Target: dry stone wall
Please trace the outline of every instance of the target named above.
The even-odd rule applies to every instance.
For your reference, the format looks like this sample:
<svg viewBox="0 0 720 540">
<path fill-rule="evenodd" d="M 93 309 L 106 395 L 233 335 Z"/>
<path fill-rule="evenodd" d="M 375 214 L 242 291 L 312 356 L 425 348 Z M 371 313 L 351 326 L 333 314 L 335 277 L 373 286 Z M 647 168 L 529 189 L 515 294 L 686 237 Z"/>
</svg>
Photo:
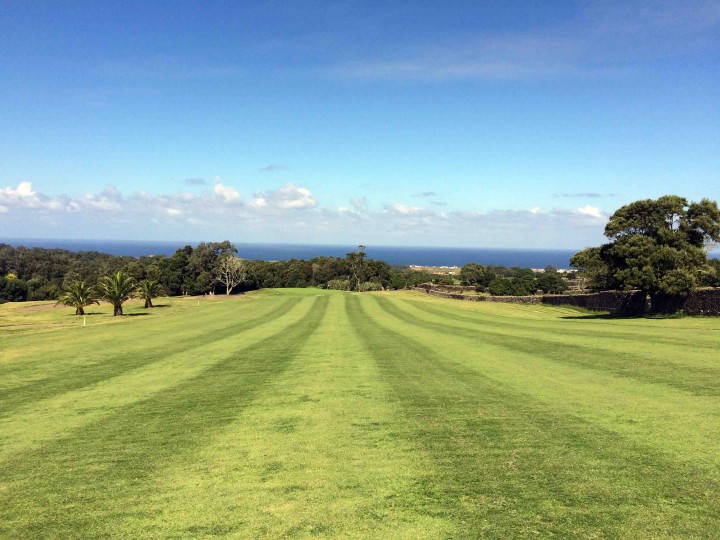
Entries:
<svg viewBox="0 0 720 540">
<path fill-rule="evenodd" d="M 647 301 L 645 293 L 641 291 L 606 291 L 588 294 L 542 295 L 534 296 L 496 296 L 470 295 L 440 290 L 431 284 L 423 284 L 414 288 L 439 297 L 470 301 L 500 302 L 522 304 L 568 305 L 583 308 L 594 311 L 606 311 L 612 313 L 626 315 L 643 315 L 647 310 Z M 720 316 L 720 288 L 698 289 L 684 298 L 653 298 L 653 311 L 669 313 L 681 310 L 685 315 L 696 315 Z"/>
</svg>

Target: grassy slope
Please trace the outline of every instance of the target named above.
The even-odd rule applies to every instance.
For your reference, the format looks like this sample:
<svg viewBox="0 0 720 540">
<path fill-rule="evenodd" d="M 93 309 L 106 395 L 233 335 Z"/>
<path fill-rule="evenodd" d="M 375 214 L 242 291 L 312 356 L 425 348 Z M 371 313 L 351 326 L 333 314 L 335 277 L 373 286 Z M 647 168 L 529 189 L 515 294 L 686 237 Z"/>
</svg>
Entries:
<svg viewBox="0 0 720 540">
<path fill-rule="evenodd" d="M 86 329 L 64 310 L 34 310 L 28 305 L 0 305 L 0 538 L 295 536 L 406 538 L 545 537 L 712 538 L 720 528 L 720 319 L 624 320 L 586 316 L 566 308 L 465 303 L 431 298 L 421 293 L 350 294 L 305 290 L 260 293 L 241 299 L 173 299 L 145 316 L 112 319 L 104 307 L 93 309 Z M 132 305 L 129 314 L 148 313 Z"/>
</svg>

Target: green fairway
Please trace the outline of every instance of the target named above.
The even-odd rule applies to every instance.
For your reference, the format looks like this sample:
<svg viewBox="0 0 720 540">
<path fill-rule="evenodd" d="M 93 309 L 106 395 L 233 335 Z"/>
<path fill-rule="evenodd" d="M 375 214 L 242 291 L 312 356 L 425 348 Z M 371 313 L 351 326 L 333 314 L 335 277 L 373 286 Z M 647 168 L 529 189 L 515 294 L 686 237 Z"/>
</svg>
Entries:
<svg viewBox="0 0 720 540">
<path fill-rule="evenodd" d="M 240 297 L 159 299 L 160 307 L 148 311 L 131 302 L 124 318 L 112 318 L 110 306 L 90 307 L 86 320 L 45 302 L 0 305 L 0 538 L 245 538 L 312 537 L 339 538 L 717 538 L 720 530 L 720 318 L 620 319 L 584 313 L 571 308 L 444 300 L 420 292 L 358 293 L 289 289 L 257 292 Z"/>
</svg>

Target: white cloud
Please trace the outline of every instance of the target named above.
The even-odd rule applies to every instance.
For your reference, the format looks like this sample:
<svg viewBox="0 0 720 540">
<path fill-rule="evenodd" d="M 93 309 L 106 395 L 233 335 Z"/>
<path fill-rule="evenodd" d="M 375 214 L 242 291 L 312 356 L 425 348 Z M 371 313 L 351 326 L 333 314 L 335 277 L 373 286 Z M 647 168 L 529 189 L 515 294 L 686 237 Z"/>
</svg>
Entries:
<svg viewBox="0 0 720 540">
<path fill-rule="evenodd" d="M 419 207 L 404 205 L 399 203 L 395 203 L 390 205 L 389 209 L 400 214 L 406 215 L 422 213 L 424 210 L 423 208 Z"/>
<path fill-rule="evenodd" d="M 121 211 L 121 206 L 118 202 L 110 200 L 107 196 L 102 195 L 98 196 L 93 194 L 87 193 L 82 200 L 81 204 L 86 207 L 104 211 Z M 73 201 L 73 202 L 77 208 L 81 205 L 77 201 Z"/>
<path fill-rule="evenodd" d="M 317 207 L 317 202 L 309 190 L 305 188 L 301 188 L 297 187 L 291 183 L 286 183 L 283 187 L 267 193 L 257 193 L 254 197 L 253 206 L 257 208 L 292 209 L 310 209 Z"/>
<path fill-rule="evenodd" d="M 0 203 L 7 208 L 25 208 L 54 210 L 62 210 L 64 206 L 62 199 L 52 199 L 36 192 L 29 181 L 24 181 L 19 183 L 17 187 L 7 187 L 0 190 Z"/>
<path fill-rule="evenodd" d="M 214 185 L 213 191 L 220 199 L 226 203 L 233 204 L 240 203 L 242 199 L 239 192 L 237 190 L 230 186 L 225 185 L 218 181 Z"/>
<path fill-rule="evenodd" d="M 577 212 L 584 215 L 599 219 L 603 219 L 603 215 L 599 209 L 588 204 L 584 207 L 577 209 Z"/>
<path fill-rule="evenodd" d="M 49 228 L 67 237 L 82 237 L 88 231 L 102 227 L 103 233 L 128 238 L 126 231 L 135 231 L 135 237 L 145 238 L 148 223 L 153 223 L 153 232 L 158 238 L 194 235 L 221 235 L 238 238 L 241 234 L 258 241 L 306 241 L 309 233 L 315 241 L 333 243 L 356 239 L 359 233 L 366 242 L 426 244 L 431 245 L 477 245 L 491 247 L 573 247 L 596 244 L 602 241 L 602 223 L 606 216 L 599 209 L 589 205 L 582 208 L 543 210 L 539 207 L 523 210 L 510 209 L 487 212 L 444 210 L 409 205 L 398 202 L 385 205 L 380 210 L 370 211 L 364 198 L 353 198 L 351 204 L 321 209 L 310 190 L 290 184 L 254 195 L 250 204 L 233 204 L 241 199 L 239 192 L 219 182 L 196 196 L 181 192 L 171 194 L 153 194 L 142 192 L 124 195 L 114 188 L 105 188 L 98 194 L 89 193 L 76 197 L 64 196 L 50 197 L 36 191 L 30 183 L 0 189 L 0 217 L 3 228 L 11 230 L 23 228 L 27 235 L 43 236 Z"/>
<path fill-rule="evenodd" d="M 264 196 L 260 194 L 256 194 L 253 199 L 252 206 L 256 208 L 263 208 L 267 206 L 267 201 Z"/>
</svg>

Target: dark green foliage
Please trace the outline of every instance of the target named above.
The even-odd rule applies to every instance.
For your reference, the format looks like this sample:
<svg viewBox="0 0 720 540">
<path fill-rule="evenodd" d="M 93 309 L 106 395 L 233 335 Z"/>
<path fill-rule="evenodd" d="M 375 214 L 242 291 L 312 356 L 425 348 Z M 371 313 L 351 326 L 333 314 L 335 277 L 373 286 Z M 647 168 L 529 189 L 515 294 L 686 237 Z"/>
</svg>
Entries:
<svg viewBox="0 0 720 540">
<path fill-rule="evenodd" d="M 497 277 L 489 284 L 489 291 L 492 295 L 499 296 L 508 296 L 513 295 L 514 290 L 513 286 L 513 282 L 511 278 Z"/>
<path fill-rule="evenodd" d="M 62 292 L 57 304 L 61 304 L 76 308 L 75 315 L 84 315 L 84 308 L 93 304 L 100 304 L 95 298 L 93 288 L 82 281 L 77 281 L 67 285 Z"/>
<path fill-rule="evenodd" d="M 701 285 L 705 286 L 716 287 L 720 287 L 720 259 L 710 259 L 702 274 L 700 279 Z"/>
<path fill-rule="evenodd" d="M 0 303 L 18 301 L 23 301 L 27 299 L 27 285 L 24 280 L 17 278 L 10 278 L 0 277 Z"/>
<path fill-rule="evenodd" d="M 494 276 L 487 287 L 488 292 L 495 296 L 527 296 L 535 294 L 538 288 L 536 277 L 534 272 L 528 268 L 523 269 L 515 267 L 509 269 L 500 267 L 492 267 L 492 272 L 485 274 Z"/>
<path fill-rule="evenodd" d="M 547 294 L 560 294 L 564 292 L 568 289 L 568 282 L 559 274 L 557 272 L 553 273 L 552 272 L 548 273 L 546 269 L 546 272 L 538 275 L 536 279 L 536 285 L 537 289 Z"/>
<path fill-rule="evenodd" d="M 160 283 L 154 280 L 144 279 L 138 283 L 136 291 L 138 297 L 144 300 L 144 308 L 153 308 L 152 299 L 162 295 L 164 291 Z"/>
<path fill-rule="evenodd" d="M 670 195 L 654 200 L 650 199 L 637 201 L 622 207 L 612 215 L 605 229 L 605 235 L 612 241 L 600 247 L 584 250 L 573 257 L 571 264 L 579 269 L 594 290 L 621 289 L 626 290 L 637 289 L 647 292 L 653 299 L 654 309 L 674 304 L 668 298 L 685 296 L 695 287 L 713 279 L 714 267 L 709 267 L 704 247 L 709 243 L 720 241 L 720 211 L 715 202 L 705 199 L 697 203 L 689 203 L 685 198 Z"/>
<path fill-rule="evenodd" d="M 476 286 L 482 283 L 485 273 L 485 269 L 480 264 L 474 263 L 468 263 L 462 267 L 459 275 L 462 286 Z"/>
<path fill-rule="evenodd" d="M 100 298 L 112 304 L 114 308 L 114 316 L 123 316 L 123 311 L 122 304 L 136 295 L 136 284 L 134 280 L 126 274 L 118 271 L 115 275 L 103 277 L 99 282 L 97 287 Z"/>
<path fill-rule="evenodd" d="M 445 274 L 439 275 L 433 275 L 431 278 L 432 283 L 439 285 L 444 285 L 446 286 L 455 284 L 453 277 Z"/>
<path fill-rule="evenodd" d="M 573 267 L 578 269 L 577 275 L 578 283 L 581 289 L 590 289 L 595 291 L 606 290 L 611 288 L 609 272 L 608 266 L 601 256 L 601 247 L 593 247 L 587 248 L 575 254 L 571 259 L 570 263 Z"/>
</svg>

